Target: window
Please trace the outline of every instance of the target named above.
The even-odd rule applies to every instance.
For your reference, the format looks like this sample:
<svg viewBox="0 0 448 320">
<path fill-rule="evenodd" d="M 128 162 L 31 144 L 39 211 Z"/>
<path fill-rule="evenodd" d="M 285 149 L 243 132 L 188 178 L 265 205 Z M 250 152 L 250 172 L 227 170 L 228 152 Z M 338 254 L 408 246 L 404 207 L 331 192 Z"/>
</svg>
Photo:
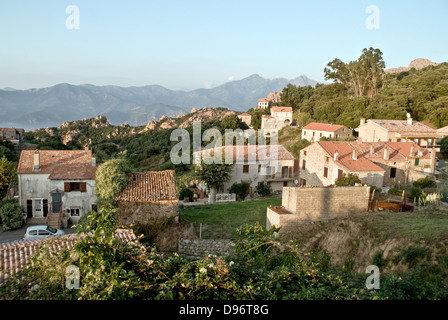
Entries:
<svg viewBox="0 0 448 320">
<path fill-rule="evenodd" d="M 258 165 L 258 173 L 262 172 L 261 171 L 261 165 Z"/>
<path fill-rule="evenodd" d="M 419 158 L 415 158 L 415 166 L 418 166 L 419 164 Z"/>
<path fill-rule="evenodd" d="M 302 160 L 302 169 L 304 170 L 306 167 L 306 160 Z"/>
<path fill-rule="evenodd" d="M 326 179 L 328 176 L 328 167 L 324 167 L 324 171 L 323 175 Z"/>
<path fill-rule="evenodd" d="M 302 178 L 300 178 L 299 182 L 299 186 L 306 186 L 306 180 Z"/>
<path fill-rule="evenodd" d="M 81 184 L 78 182 L 71 182 L 70 185 L 70 191 L 80 191 L 81 189 Z"/>
<path fill-rule="evenodd" d="M 243 165 L 243 173 L 249 173 L 249 165 Z"/>
<path fill-rule="evenodd" d="M 307 151 L 305 151 L 307 150 L 303 151 L 303 156 L 306 156 L 307 155 Z"/>
<path fill-rule="evenodd" d="M 39 230 L 39 235 L 50 235 L 50 232 L 46 230 Z"/>
<path fill-rule="evenodd" d="M 322 137 L 322 133 L 320 133 L 320 137 Z"/>
<path fill-rule="evenodd" d="M 391 168 L 390 171 L 390 178 L 395 178 L 396 176 L 396 168 Z"/>
<path fill-rule="evenodd" d="M 325 157 L 325 162 L 328 163 L 329 163 L 329 161 L 330 157 L 326 156 Z"/>
<path fill-rule="evenodd" d="M 339 169 L 338 170 L 338 179 L 341 178 L 342 178 L 343 174 L 343 170 Z"/>
<path fill-rule="evenodd" d="M 64 182 L 64 192 L 87 192 L 87 183 L 85 182 Z"/>
<path fill-rule="evenodd" d="M 307 132 L 305 131 L 303 131 L 303 135 L 306 135 Z"/>
<path fill-rule="evenodd" d="M 81 216 L 80 215 L 80 209 L 78 208 L 71 208 L 70 211 L 70 216 L 75 217 Z"/>
</svg>

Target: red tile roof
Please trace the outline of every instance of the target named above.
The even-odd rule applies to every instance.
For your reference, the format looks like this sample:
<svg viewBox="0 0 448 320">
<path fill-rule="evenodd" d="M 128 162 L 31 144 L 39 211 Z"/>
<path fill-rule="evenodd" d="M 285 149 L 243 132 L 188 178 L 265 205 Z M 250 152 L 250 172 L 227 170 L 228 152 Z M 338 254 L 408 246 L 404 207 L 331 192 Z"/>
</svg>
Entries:
<svg viewBox="0 0 448 320">
<path fill-rule="evenodd" d="M 92 152 L 89 150 L 22 150 L 17 171 L 18 174 L 50 174 L 49 178 L 53 180 L 94 180 L 96 173 L 96 167 L 92 166 Z M 34 163 L 34 154 L 39 151 L 40 157 L 40 171 L 33 171 Z"/>
<path fill-rule="evenodd" d="M 76 234 L 67 234 L 69 235 L 59 236 L 52 238 L 44 239 L 20 240 L 4 243 L 0 243 L 0 283 L 9 278 L 13 274 L 19 271 L 23 267 L 27 266 L 32 263 L 32 257 L 44 243 L 51 243 L 53 250 L 58 251 L 72 248 L 78 239 Z M 117 229 L 115 235 L 122 241 L 130 243 L 136 243 L 137 238 L 131 229 Z M 85 237 L 82 234 L 81 237 Z M 139 247 L 143 250 L 143 247 Z"/>
<path fill-rule="evenodd" d="M 237 116 L 246 117 L 250 117 L 252 116 L 248 113 L 244 113 Z"/>
<path fill-rule="evenodd" d="M 417 158 L 426 159 L 430 158 L 430 151 L 425 148 L 422 148 L 412 142 L 356 142 L 334 141 L 319 141 L 318 144 L 327 152 L 330 157 L 334 158 L 334 154 L 338 152 L 338 158 L 335 162 L 343 166 L 351 172 L 370 171 L 385 171 L 374 162 L 384 162 L 384 149 L 388 148 L 390 152 L 389 155 L 389 161 L 397 162 L 400 161 L 404 161 L 408 158 Z M 357 156 L 357 161 L 352 158 L 354 149 L 356 150 Z M 412 156 L 410 156 L 411 147 L 415 148 Z M 422 155 L 418 157 L 418 151 L 421 150 Z"/>
<path fill-rule="evenodd" d="M 234 161 L 239 160 L 244 160 L 246 162 L 250 160 L 258 161 L 279 160 L 295 160 L 294 156 L 281 145 L 266 146 L 252 145 L 250 146 L 246 145 L 243 146 L 227 146 L 219 147 L 215 149 L 218 152 L 225 149 L 225 152 L 229 154 L 229 156 L 232 151 Z M 209 151 L 205 149 L 201 151 L 203 156 L 207 156 Z M 274 154 L 277 153 L 277 156 Z"/>
<path fill-rule="evenodd" d="M 270 101 L 266 98 L 261 98 L 257 100 L 259 101 L 257 102 L 268 102 Z"/>
<path fill-rule="evenodd" d="M 270 109 L 274 112 L 292 112 L 292 107 L 275 106 Z"/>
<path fill-rule="evenodd" d="M 169 201 L 178 200 L 178 194 L 176 182 L 175 171 L 173 170 L 166 170 L 164 171 L 152 171 L 141 173 L 136 173 L 130 174 L 127 187 L 116 197 L 115 201 L 145 202 L 153 202 L 171 200 Z"/>
<path fill-rule="evenodd" d="M 310 123 L 301 129 L 313 130 L 317 131 L 334 132 L 338 130 L 339 129 L 345 127 L 342 125 L 333 124 L 319 123 L 314 122 Z"/>
</svg>

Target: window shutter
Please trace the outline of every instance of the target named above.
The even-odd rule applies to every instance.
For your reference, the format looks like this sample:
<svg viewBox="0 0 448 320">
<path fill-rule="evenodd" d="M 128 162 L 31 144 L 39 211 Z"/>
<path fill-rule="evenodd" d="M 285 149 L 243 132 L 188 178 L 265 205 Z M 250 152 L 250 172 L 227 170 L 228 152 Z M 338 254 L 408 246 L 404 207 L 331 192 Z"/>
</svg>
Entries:
<svg viewBox="0 0 448 320">
<path fill-rule="evenodd" d="M 70 192 L 70 183 L 68 182 L 64 182 L 64 192 Z"/>
<path fill-rule="evenodd" d="M 87 189 L 86 182 L 81 182 L 80 185 L 80 191 L 83 192 L 87 192 Z"/>
<path fill-rule="evenodd" d="M 45 218 L 48 214 L 48 199 L 43 199 L 43 215 Z"/>
<path fill-rule="evenodd" d="M 33 214 L 33 207 L 32 200 L 27 200 L 27 216 L 28 218 L 32 218 Z"/>
</svg>

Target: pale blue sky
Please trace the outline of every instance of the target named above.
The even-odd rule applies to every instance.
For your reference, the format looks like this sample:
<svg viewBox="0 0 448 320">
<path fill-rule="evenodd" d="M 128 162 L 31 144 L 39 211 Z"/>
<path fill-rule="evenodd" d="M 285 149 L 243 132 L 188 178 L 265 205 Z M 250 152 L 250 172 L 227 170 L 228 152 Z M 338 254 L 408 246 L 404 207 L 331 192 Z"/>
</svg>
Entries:
<svg viewBox="0 0 448 320">
<path fill-rule="evenodd" d="M 381 49 L 387 68 L 405 66 L 414 58 L 427 58 L 436 62 L 448 61 L 448 0 L 411 1 L 349 0 L 320 0 L 312 1 L 286 0 L 268 1 L 258 0 L 156 1 L 50 0 L 42 1 L 0 0 L 0 88 L 9 87 L 20 89 L 45 87 L 59 83 L 132 86 L 159 84 L 171 89 L 191 90 L 202 87 L 213 87 L 233 79 L 238 80 L 255 73 L 267 78 L 283 77 L 291 79 L 303 74 L 318 81 L 324 81 L 323 70 L 328 62 L 337 57 L 347 62 L 358 58 L 363 48 L 372 46 Z M 80 10 L 80 30 L 66 29 L 66 8 L 75 4 Z M 367 29 L 366 24 L 368 5 L 375 5 L 379 10 L 379 29 Z"/>
</svg>

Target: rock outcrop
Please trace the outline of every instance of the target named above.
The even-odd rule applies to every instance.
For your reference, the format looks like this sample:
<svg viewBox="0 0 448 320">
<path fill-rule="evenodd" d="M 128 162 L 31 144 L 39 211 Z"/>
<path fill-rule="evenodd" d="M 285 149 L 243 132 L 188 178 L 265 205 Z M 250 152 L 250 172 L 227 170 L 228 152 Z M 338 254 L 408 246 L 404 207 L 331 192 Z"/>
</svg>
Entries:
<svg viewBox="0 0 448 320">
<path fill-rule="evenodd" d="M 414 60 L 410 63 L 408 67 L 402 67 L 386 69 L 385 72 L 388 73 L 398 73 L 408 71 L 414 68 L 418 70 L 425 68 L 429 66 L 436 66 L 439 64 L 434 62 L 433 62 L 428 59 L 419 58 Z"/>
</svg>

